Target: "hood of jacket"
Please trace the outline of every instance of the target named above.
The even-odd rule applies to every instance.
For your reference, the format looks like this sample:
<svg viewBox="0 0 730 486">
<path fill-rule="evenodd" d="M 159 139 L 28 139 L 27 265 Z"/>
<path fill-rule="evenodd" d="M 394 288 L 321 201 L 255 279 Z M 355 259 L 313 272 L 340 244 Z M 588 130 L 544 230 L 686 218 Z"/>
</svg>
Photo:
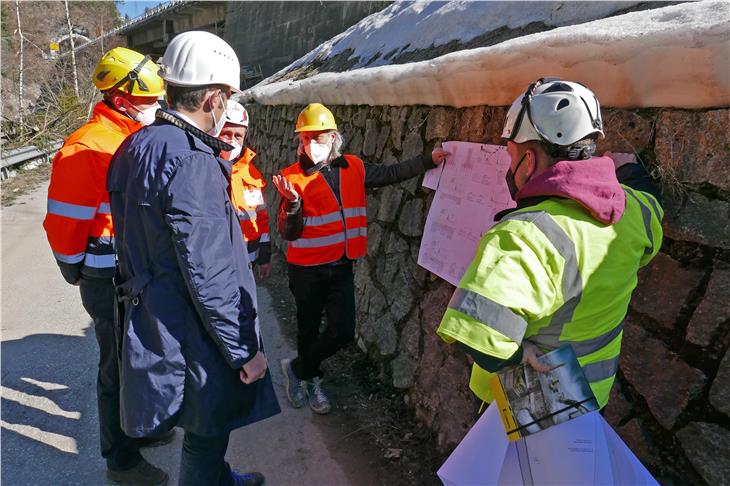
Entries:
<svg viewBox="0 0 730 486">
<path fill-rule="evenodd" d="M 586 160 L 570 161 L 561 161 L 529 180 L 527 184 L 520 189 L 516 197 L 518 206 L 521 200 L 539 197 L 559 197 L 571 199 L 577 202 L 582 206 L 596 219 L 604 224 L 614 224 L 620 220 L 625 209 L 626 201 L 626 195 L 616 177 L 614 162 L 610 157 L 594 157 Z"/>
</svg>

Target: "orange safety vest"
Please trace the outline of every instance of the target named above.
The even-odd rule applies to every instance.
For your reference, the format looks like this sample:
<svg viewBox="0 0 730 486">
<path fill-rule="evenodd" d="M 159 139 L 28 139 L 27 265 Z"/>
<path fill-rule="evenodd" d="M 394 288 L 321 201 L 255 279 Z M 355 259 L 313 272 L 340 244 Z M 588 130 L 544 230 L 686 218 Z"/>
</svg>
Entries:
<svg viewBox="0 0 730 486">
<path fill-rule="evenodd" d="M 43 224 L 50 245 L 56 259 L 60 262 L 71 264 L 83 263 L 82 272 L 88 276 L 113 277 L 115 263 L 114 236 L 106 182 L 107 171 L 112 157 L 127 136 L 141 128 L 140 124 L 108 106 L 103 100 L 95 105 L 91 119 L 68 137 L 52 161 L 52 170 L 47 203 L 47 214 Z"/>
<path fill-rule="evenodd" d="M 264 199 L 263 190 L 266 184 L 262 175 L 251 162 L 256 153 L 247 147 L 241 157 L 233 164 L 230 189 L 232 202 L 237 212 L 243 236 L 248 245 L 250 261 L 255 262 L 258 257 L 258 249 L 259 245 L 270 241 L 269 226 L 269 218 Z"/>
<path fill-rule="evenodd" d="M 349 167 L 339 167 L 341 207 L 330 186 L 318 171 L 311 175 L 306 175 L 299 162 L 293 164 L 281 172 L 286 179 L 291 182 L 302 199 L 303 229 L 301 236 L 288 244 L 287 261 L 294 264 L 308 266 L 325 264 L 337 261 L 344 255 L 353 260 L 365 256 L 367 247 L 367 231 L 366 200 L 364 184 L 365 171 L 363 161 L 352 155 L 344 155 Z"/>
</svg>

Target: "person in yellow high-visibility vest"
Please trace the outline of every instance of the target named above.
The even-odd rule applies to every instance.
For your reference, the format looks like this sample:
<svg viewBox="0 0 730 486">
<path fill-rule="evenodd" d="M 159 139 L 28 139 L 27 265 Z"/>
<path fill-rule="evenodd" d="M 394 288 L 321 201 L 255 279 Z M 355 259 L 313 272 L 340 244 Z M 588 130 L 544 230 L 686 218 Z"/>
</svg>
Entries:
<svg viewBox="0 0 730 486">
<path fill-rule="evenodd" d="M 455 291 L 436 333 L 448 343 L 455 343 L 474 358 L 470 388 L 484 402 L 492 401 L 489 385 L 491 374 L 509 365 L 527 363 L 538 371 L 548 371 L 537 359 L 543 353 L 568 343 L 572 346 L 601 408 L 605 406 L 618 368 L 623 323 L 638 273 L 659 251 L 662 241 L 662 210 L 659 195 L 645 170 L 632 158 L 615 156 L 593 157 L 596 141 L 603 133 L 599 102 L 590 90 L 578 83 L 553 79 L 539 79 L 514 101 L 507 115 L 503 133 L 512 162 L 505 180 L 518 207 L 498 213 L 498 223 L 482 237 L 474 258 Z"/>
</svg>

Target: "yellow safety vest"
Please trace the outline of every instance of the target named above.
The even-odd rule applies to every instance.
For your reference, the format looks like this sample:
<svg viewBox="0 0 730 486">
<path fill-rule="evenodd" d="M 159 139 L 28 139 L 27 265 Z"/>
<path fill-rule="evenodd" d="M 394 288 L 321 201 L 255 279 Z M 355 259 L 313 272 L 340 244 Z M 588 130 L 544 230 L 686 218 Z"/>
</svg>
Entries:
<svg viewBox="0 0 730 486">
<path fill-rule="evenodd" d="M 447 343 L 458 341 L 482 353 L 505 360 L 514 354 L 524 339 L 548 351 L 567 343 L 573 347 L 600 406 L 605 406 L 618 368 L 623 323 L 632 293 L 637 283 L 637 272 L 657 254 L 662 242 L 662 209 L 654 197 L 647 193 L 622 186 L 626 193 L 626 208 L 620 220 L 614 224 L 604 224 L 596 220 L 577 202 L 569 199 L 549 198 L 533 206 L 510 213 L 482 237 L 474 258 L 455 291 L 437 332 Z M 492 374 L 474 364 L 469 386 L 477 396 L 488 402 L 492 400 L 489 383 Z"/>
</svg>

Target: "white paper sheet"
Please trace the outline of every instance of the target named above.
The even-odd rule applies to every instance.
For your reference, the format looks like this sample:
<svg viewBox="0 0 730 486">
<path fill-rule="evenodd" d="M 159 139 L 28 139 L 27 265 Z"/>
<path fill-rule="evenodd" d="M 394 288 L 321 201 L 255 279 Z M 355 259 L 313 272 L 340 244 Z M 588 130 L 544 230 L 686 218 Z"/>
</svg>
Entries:
<svg viewBox="0 0 730 486">
<path fill-rule="evenodd" d="M 436 474 L 446 486 L 487 485 L 556 485 L 575 484 L 600 486 L 611 485 L 659 485 L 652 476 L 598 412 L 593 412 L 552 427 L 516 442 L 508 441 L 496 404 L 492 404 L 467 434 Z"/>
<path fill-rule="evenodd" d="M 504 460 L 509 444 L 503 424 L 496 405 L 491 405 L 483 414 L 442 466 L 437 473 L 442 482 L 448 486 L 483 484 L 494 484 L 500 476 Z"/>
<path fill-rule="evenodd" d="M 464 142 L 445 142 L 443 148 L 452 153 L 441 167 L 434 169 L 426 174 L 423 185 L 437 190 L 429 211 L 419 252 L 418 264 L 456 286 L 474 256 L 480 238 L 495 224 L 494 215 L 498 212 L 514 205 L 504 180 L 510 161 L 505 147 Z"/>
</svg>

